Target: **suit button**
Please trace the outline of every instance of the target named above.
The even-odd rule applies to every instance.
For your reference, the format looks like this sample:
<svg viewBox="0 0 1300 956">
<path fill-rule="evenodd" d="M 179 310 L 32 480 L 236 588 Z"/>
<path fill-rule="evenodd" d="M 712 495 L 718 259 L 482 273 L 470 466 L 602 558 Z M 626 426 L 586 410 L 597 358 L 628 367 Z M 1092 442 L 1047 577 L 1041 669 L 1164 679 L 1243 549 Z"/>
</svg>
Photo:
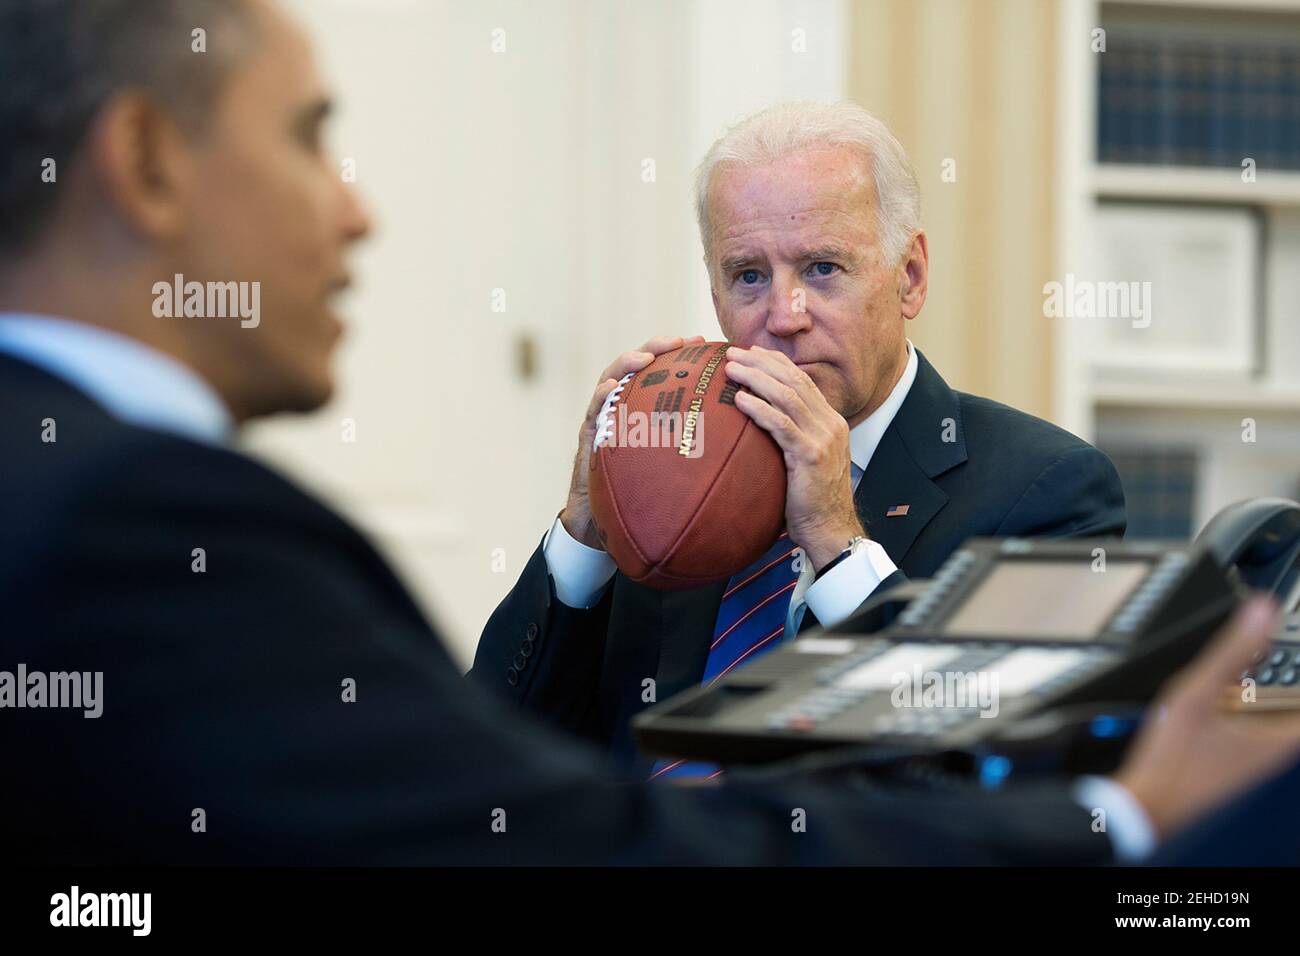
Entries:
<svg viewBox="0 0 1300 956">
<path fill-rule="evenodd" d="M 507 681 L 512 686 L 516 686 L 519 680 L 519 676 L 518 672 L 513 666 L 507 669 Z"/>
<path fill-rule="evenodd" d="M 534 622 L 530 622 L 527 626 L 526 631 L 526 635 L 529 640 L 532 640 L 536 638 L 538 634 L 538 625 Z"/>
<path fill-rule="evenodd" d="M 534 650 L 534 645 L 532 639 L 527 639 L 521 644 L 520 653 L 526 658 L 530 657 Z"/>
<path fill-rule="evenodd" d="M 514 669 L 521 671 L 527 666 L 527 658 L 521 653 L 517 653 L 513 659 L 513 663 Z"/>
</svg>

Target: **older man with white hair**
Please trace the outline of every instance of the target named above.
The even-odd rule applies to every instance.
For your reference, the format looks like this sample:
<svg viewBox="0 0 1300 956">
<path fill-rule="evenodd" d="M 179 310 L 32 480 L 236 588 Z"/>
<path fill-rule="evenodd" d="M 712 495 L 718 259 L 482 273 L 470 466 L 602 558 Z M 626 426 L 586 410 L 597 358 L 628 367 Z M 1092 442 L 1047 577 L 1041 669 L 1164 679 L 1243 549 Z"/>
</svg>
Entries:
<svg viewBox="0 0 1300 956">
<path fill-rule="evenodd" d="M 472 674 L 564 727 L 606 744 L 627 761 L 637 760 L 628 727 L 631 716 L 654 701 L 748 663 L 815 621 L 831 627 L 845 620 L 872 595 L 909 577 L 929 577 L 964 540 L 973 536 L 1122 536 L 1126 521 L 1119 475 L 1104 454 L 1060 428 L 1004 405 L 951 389 L 904 333 L 925 306 L 929 253 L 915 176 L 901 144 L 882 122 L 857 105 L 798 102 L 773 105 L 738 123 L 713 145 L 698 169 L 695 203 L 717 319 L 730 344 L 725 374 L 748 389 L 737 393 L 736 406 L 772 435 L 783 451 L 787 469 L 786 532 L 759 561 L 724 583 L 683 592 L 658 592 L 625 579 L 599 545 L 588 506 L 586 480 L 595 416 L 616 381 L 684 341 L 661 337 L 619 357 L 604 371 L 586 412 L 566 505 L 482 635 Z M 658 770 L 678 774 L 690 768 L 670 765 Z"/>
</svg>

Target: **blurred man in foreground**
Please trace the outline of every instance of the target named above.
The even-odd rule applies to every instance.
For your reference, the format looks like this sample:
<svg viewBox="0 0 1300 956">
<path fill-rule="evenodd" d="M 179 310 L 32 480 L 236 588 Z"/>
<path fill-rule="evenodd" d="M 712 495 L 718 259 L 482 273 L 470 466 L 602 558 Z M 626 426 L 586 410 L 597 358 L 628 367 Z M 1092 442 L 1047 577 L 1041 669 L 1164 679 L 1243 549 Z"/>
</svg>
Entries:
<svg viewBox="0 0 1300 956">
<path fill-rule="evenodd" d="M 343 518 L 227 445 L 238 424 L 271 411 L 314 408 L 330 394 L 338 322 L 328 303 L 347 280 L 345 252 L 368 231 L 365 215 L 320 144 L 328 102 L 304 36 L 265 0 L 0 0 L 0 140 L 0 218 L 5 224 L 0 272 L 0 596 L 5 610 L 0 669 L 28 675 L 0 699 L 0 742 L 9 770 L 0 800 L 0 837 L 10 862 L 171 863 L 911 863 L 1100 862 L 1139 854 L 1292 763 L 1300 737 L 1233 722 L 1216 711 L 1217 694 L 1268 640 L 1271 609 L 1253 604 L 1165 697 L 1165 719 L 1146 733 L 1118 777 L 1005 792 L 894 796 L 778 779 L 691 791 L 607 775 L 595 755 L 529 724 L 468 687 L 388 566 Z M 59 707 L 74 687 L 52 675 L 95 675 L 95 708 Z M 209 54 L 191 55 L 190 30 L 205 27 Z M 1104 804 L 1113 825 L 1094 833 L 1090 809 Z M 45 157 L 58 162 L 57 187 L 40 181 Z M 807 832 L 792 832 L 793 809 L 805 811 Z"/>
</svg>

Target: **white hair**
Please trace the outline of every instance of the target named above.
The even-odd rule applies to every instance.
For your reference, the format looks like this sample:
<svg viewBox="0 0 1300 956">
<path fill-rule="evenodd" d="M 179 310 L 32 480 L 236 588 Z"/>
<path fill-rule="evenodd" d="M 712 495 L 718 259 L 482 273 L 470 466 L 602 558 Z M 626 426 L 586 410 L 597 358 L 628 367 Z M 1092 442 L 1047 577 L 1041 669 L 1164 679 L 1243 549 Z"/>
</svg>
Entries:
<svg viewBox="0 0 1300 956">
<path fill-rule="evenodd" d="M 851 103 L 830 104 L 813 101 L 795 101 L 774 104 L 746 117 L 728 129 L 711 147 L 697 169 L 695 183 L 696 215 L 706 256 L 711 248 L 712 230 L 708 208 L 708 195 L 713 171 L 721 164 L 748 166 L 770 162 L 802 150 L 845 144 L 863 147 L 865 168 L 874 183 L 878 204 L 878 231 L 884 261 L 894 263 L 904 254 L 920 224 L 920 196 L 916 177 L 902 145 L 883 122 L 863 108 Z"/>
</svg>

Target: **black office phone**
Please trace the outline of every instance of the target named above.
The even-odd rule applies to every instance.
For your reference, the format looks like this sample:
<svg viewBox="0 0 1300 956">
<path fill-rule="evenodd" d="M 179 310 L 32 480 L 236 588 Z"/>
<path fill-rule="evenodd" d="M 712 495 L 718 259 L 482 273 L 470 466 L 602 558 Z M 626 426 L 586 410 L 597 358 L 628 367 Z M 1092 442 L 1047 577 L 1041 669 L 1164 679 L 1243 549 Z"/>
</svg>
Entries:
<svg viewBox="0 0 1300 956">
<path fill-rule="evenodd" d="M 762 763 L 825 748 L 877 748 L 919 754 L 975 748 L 1026 717 L 1051 709 L 1098 701 L 1146 702 L 1172 672 L 1191 659 L 1237 604 L 1240 593 L 1209 546 L 1091 540 L 973 539 L 953 554 L 886 630 L 866 636 L 852 634 L 852 621 L 838 629 L 813 631 L 715 682 L 682 693 L 636 717 L 633 726 L 640 747 L 648 754 L 737 764 Z"/>
</svg>

